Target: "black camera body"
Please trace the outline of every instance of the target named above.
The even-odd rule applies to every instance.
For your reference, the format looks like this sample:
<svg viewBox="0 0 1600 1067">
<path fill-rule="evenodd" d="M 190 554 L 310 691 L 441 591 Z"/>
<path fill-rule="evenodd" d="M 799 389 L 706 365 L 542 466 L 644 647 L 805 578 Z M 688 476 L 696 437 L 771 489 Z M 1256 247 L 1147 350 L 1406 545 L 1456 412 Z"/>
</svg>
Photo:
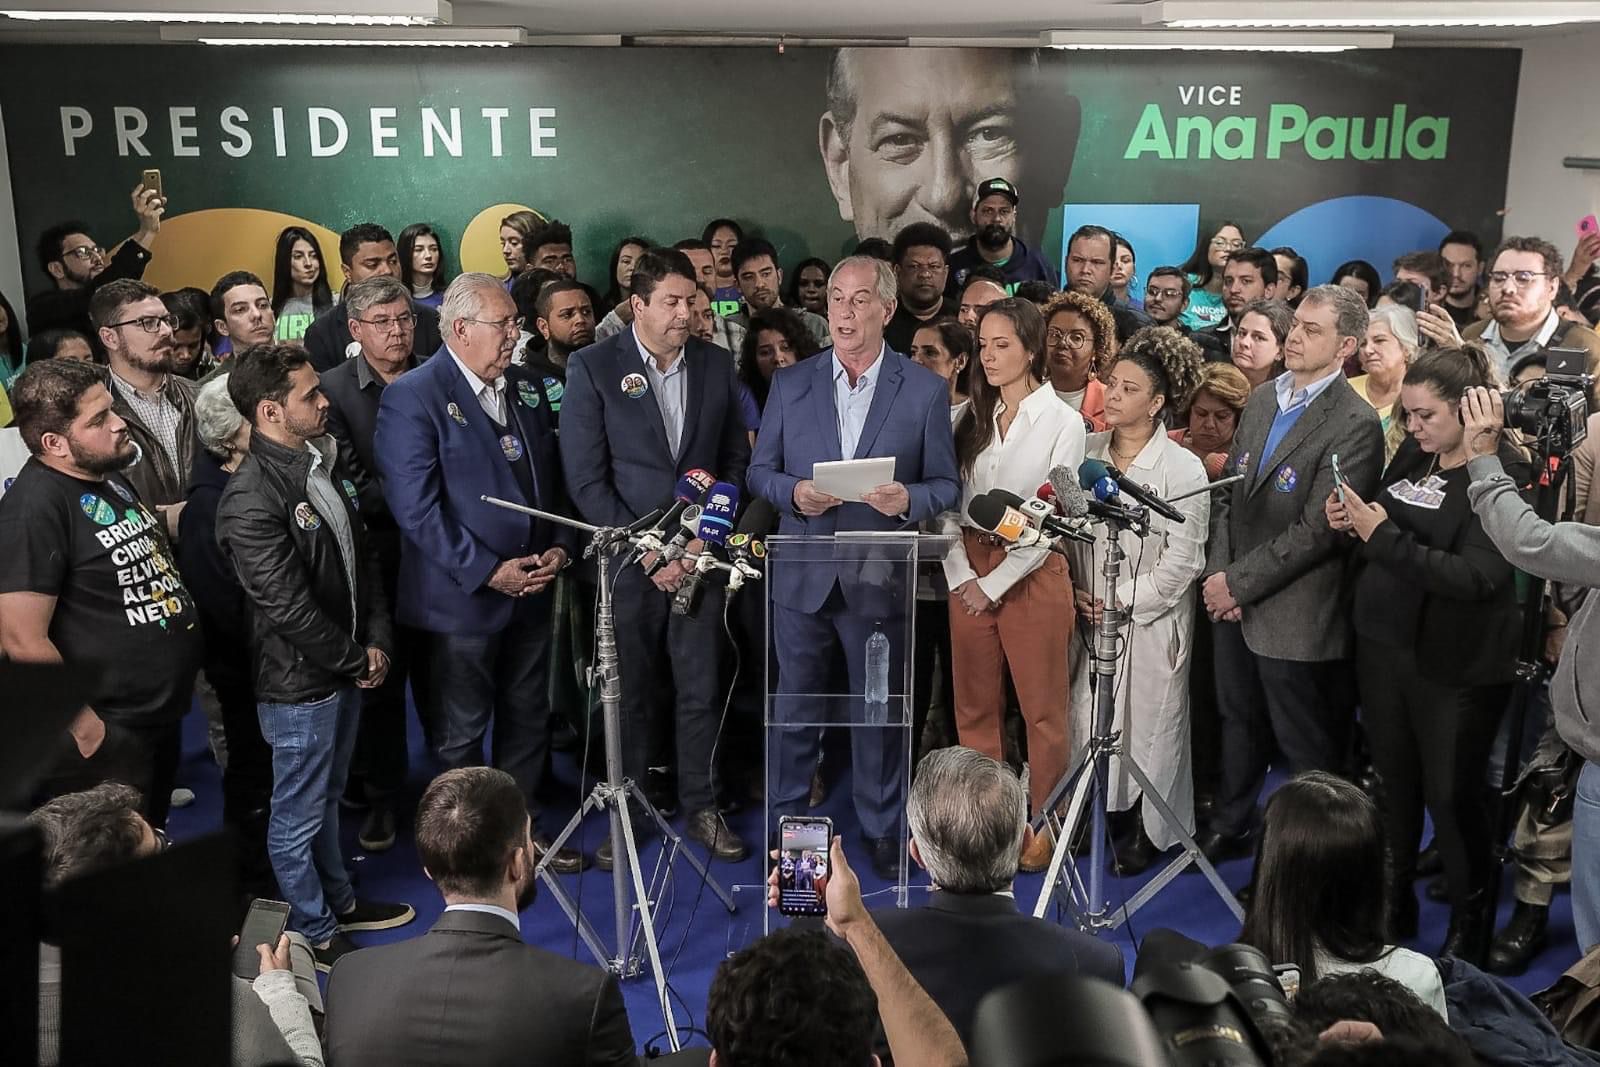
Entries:
<svg viewBox="0 0 1600 1067">
<path fill-rule="evenodd" d="M 1564 456 L 1586 438 L 1590 391 L 1595 379 L 1586 373 L 1587 351 L 1580 348 L 1551 348 L 1546 350 L 1546 375 L 1504 395 L 1505 425 L 1523 431 L 1545 456 Z"/>
</svg>

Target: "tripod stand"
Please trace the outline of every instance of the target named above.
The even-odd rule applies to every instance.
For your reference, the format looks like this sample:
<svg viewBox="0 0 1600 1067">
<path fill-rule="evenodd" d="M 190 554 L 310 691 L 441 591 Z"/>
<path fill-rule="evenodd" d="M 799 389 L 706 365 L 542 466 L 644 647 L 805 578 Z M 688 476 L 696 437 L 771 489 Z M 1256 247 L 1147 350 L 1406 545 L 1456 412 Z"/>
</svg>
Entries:
<svg viewBox="0 0 1600 1067">
<path fill-rule="evenodd" d="M 599 591 L 596 618 L 596 662 L 592 673 L 598 677 L 603 715 L 606 778 L 598 781 L 536 867 L 535 875 L 544 883 L 600 965 L 623 978 L 639 975 L 643 962 L 636 951 L 640 934 L 648 957 L 672 1050 L 679 1051 L 678 1028 L 668 994 L 659 949 L 654 912 L 658 902 L 651 900 L 640 865 L 630 806 L 655 824 L 663 839 L 663 860 L 668 870 L 681 853 L 731 914 L 736 908 L 729 894 L 710 875 L 708 868 L 693 851 L 683 847 L 683 840 L 623 770 L 621 711 L 621 685 L 610 574 L 612 553 L 625 545 L 629 550 L 628 564 L 643 537 L 631 529 L 598 527 L 484 495 L 483 502 L 582 530 L 592 536 L 584 554 L 597 560 Z M 554 857 L 578 829 L 586 816 L 597 809 L 607 811 L 612 848 L 612 863 L 615 951 L 609 951 L 596 928 L 578 907 L 549 866 Z"/>
<path fill-rule="evenodd" d="M 1118 537 L 1124 528 L 1143 534 L 1149 529 L 1147 515 L 1131 520 L 1101 518 L 1110 528 L 1101 573 L 1107 589 L 1106 602 L 1094 635 L 1091 654 L 1095 705 L 1089 743 L 1050 794 L 1038 817 L 1045 826 L 1062 797 L 1071 789 L 1072 797 L 1033 914 L 1041 919 L 1054 896 L 1063 889 L 1063 872 L 1074 835 L 1087 811 L 1089 820 L 1090 864 L 1087 887 L 1073 865 L 1067 892 L 1077 905 L 1078 925 L 1092 934 L 1119 927 L 1188 866 L 1195 862 L 1235 917 L 1242 920 L 1243 913 L 1237 901 L 1135 758 L 1122 750 L 1121 733 L 1116 728 L 1116 670 L 1132 611 L 1119 602 L 1116 591 L 1126 557 Z M 1110 910 L 1104 892 L 1106 826 L 1111 756 L 1119 754 L 1146 799 L 1153 804 L 1164 825 L 1178 838 L 1185 849 L 1119 909 Z"/>
</svg>

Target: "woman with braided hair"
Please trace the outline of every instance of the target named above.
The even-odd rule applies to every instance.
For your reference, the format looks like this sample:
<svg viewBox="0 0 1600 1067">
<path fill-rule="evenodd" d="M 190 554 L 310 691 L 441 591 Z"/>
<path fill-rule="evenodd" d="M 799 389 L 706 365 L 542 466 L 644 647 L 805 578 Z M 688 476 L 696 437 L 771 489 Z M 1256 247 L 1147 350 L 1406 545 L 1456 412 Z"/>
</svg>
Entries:
<svg viewBox="0 0 1600 1067">
<path fill-rule="evenodd" d="M 1152 514 L 1146 535 L 1097 524 L 1095 544 L 1073 544 L 1070 563 L 1080 634 L 1091 634 L 1109 597 L 1102 571 L 1109 537 L 1118 536 L 1126 559 L 1116 583 L 1117 600 L 1131 613 L 1131 623 L 1125 636 L 1130 651 L 1118 663 L 1115 729 L 1122 733 L 1122 751 L 1137 761 L 1188 832 L 1194 832 L 1193 770 L 1189 739 L 1188 677 L 1197 582 L 1204 565 L 1209 514 L 1208 479 L 1202 460 L 1166 434 L 1164 414 L 1185 407 L 1200 384 L 1205 361 L 1198 345 L 1168 326 L 1142 329 L 1127 341 L 1106 374 L 1104 417 L 1109 429 L 1087 437 L 1086 456 L 1106 461 L 1165 499 L 1200 490 L 1175 504 L 1186 520 L 1175 524 Z M 1150 804 L 1141 804 L 1140 788 L 1118 755 L 1111 762 L 1108 806 L 1119 834 L 1112 860 L 1123 874 L 1138 873 L 1179 840 Z M 1091 735 L 1095 702 L 1090 693 L 1086 646 L 1079 640 L 1071 650 L 1073 746 L 1085 745 Z"/>
</svg>

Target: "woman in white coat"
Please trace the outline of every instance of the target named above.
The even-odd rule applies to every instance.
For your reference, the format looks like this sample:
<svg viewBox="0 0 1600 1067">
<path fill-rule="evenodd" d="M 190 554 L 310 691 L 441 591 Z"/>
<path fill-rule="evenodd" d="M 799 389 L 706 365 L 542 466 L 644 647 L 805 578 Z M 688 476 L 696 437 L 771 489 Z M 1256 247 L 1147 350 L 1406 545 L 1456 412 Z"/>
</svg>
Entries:
<svg viewBox="0 0 1600 1067">
<path fill-rule="evenodd" d="M 1197 581 L 1204 566 L 1209 514 L 1209 497 L 1203 491 L 1174 504 L 1186 517 L 1181 525 L 1153 515 L 1145 538 L 1125 530 L 1119 535 L 1126 558 L 1115 592 L 1132 619 L 1116 674 L 1116 729 L 1122 733 L 1122 752 L 1135 759 L 1190 833 L 1194 831 L 1193 772 L 1189 741 L 1188 676 Z M 1106 461 L 1166 500 L 1208 486 L 1203 462 L 1164 432 L 1163 413 L 1184 408 L 1199 384 L 1204 361 L 1198 345 L 1169 327 L 1141 329 L 1121 350 L 1106 378 L 1105 418 L 1110 429 L 1087 437 L 1086 456 Z M 1108 806 L 1118 833 L 1113 857 L 1121 873 L 1138 873 L 1179 840 L 1151 803 L 1141 803 L 1140 788 L 1119 756 L 1111 762 Z M 1096 543 L 1072 545 L 1071 570 L 1080 634 L 1089 639 L 1107 600 L 1102 572 L 1110 527 L 1096 523 Z M 1085 641 L 1077 640 L 1071 648 L 1073 751 L 1078 751 L 1091 737 L 1095 703 L 1090 690 L 1091 671 Z"/>
</svg>

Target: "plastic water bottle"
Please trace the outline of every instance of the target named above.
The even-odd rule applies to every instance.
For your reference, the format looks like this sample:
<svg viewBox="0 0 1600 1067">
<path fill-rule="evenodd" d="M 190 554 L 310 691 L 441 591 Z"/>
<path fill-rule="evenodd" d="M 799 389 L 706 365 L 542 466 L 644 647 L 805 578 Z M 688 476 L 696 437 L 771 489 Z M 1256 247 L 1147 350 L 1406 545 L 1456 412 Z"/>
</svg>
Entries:
<svg viewBox="0 0 1600 1067">
<path fill-rule="evenodd" d="M 889 673 L 890 642 L 880 628 L 876 627 L 866 643 L 865 722 L 875 725 L 886 725 L 888 721 Z"/>
</svg>

